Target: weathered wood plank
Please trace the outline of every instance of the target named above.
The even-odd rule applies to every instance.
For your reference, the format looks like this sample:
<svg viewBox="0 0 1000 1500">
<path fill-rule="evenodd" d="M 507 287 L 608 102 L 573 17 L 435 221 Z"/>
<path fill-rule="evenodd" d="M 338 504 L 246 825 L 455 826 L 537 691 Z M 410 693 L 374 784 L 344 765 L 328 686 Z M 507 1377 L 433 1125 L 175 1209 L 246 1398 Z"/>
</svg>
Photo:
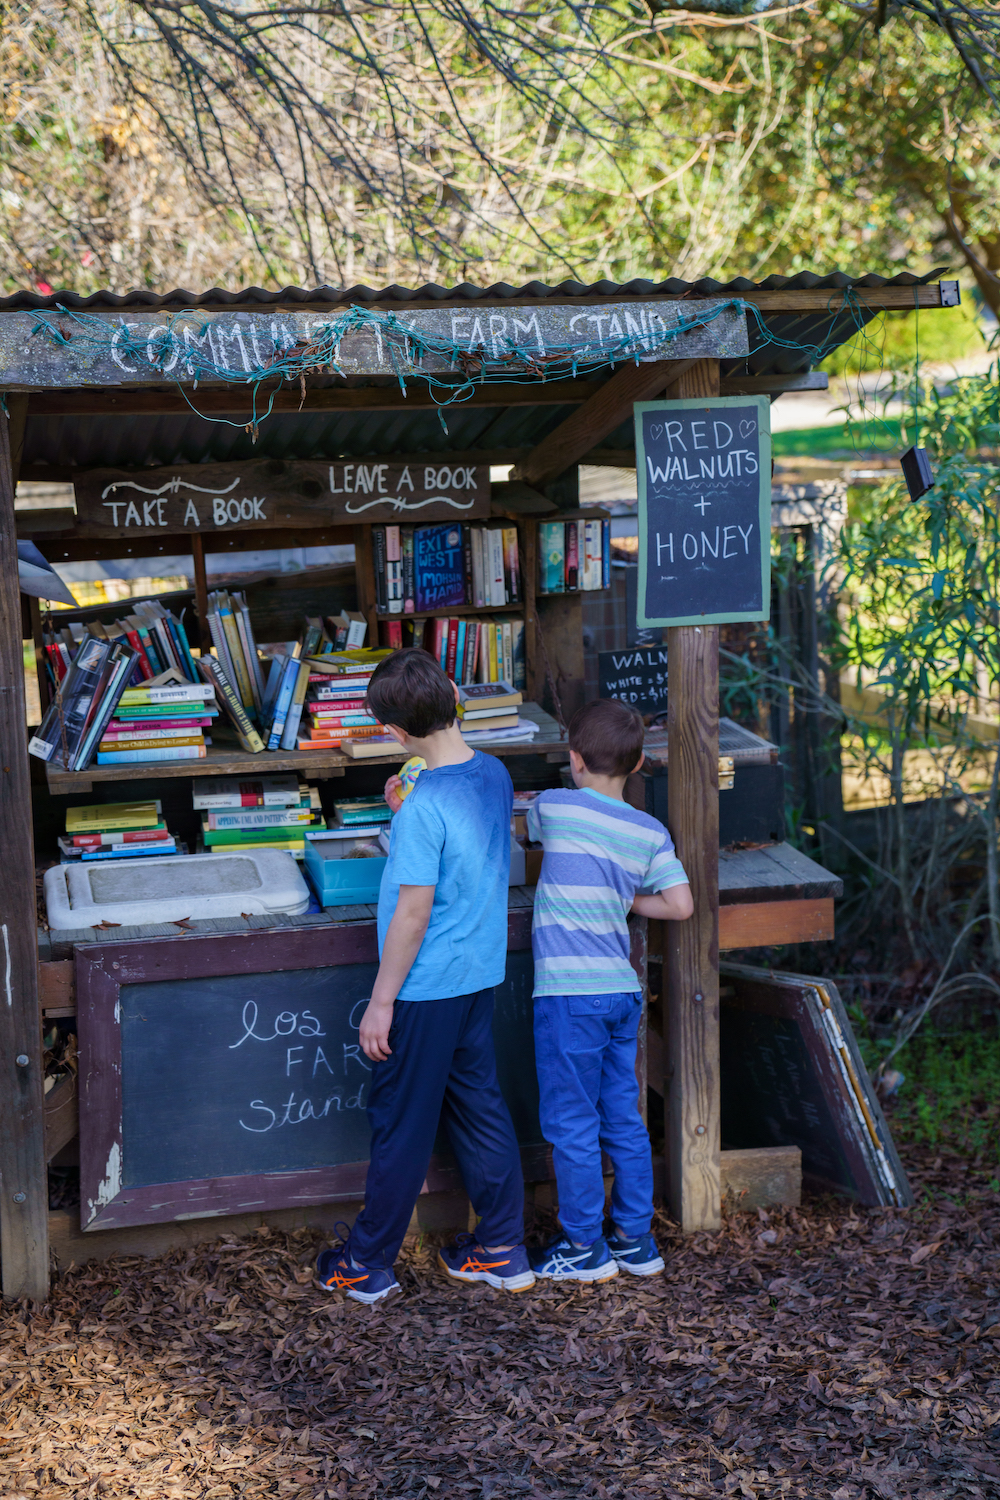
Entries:
<svg viewBox="0 0 1000 1500">
<path fill-rule="evenodd" d="M 721 1151 L 721 1183 L 723 1196 L 732 1208 L 741 1210 L 781 1206 L 797 1207 L 801 1204 L 802 1172 L 801 1150 L 796 1145 Z"/>
<path fill-rule="evenodd" d="M 40 962 L 38 966 L 38 999 L 43 1014 L 52 1009 L 65 1009 L 73 1005 L 75 997 L 74 967 L 72 961 L 66 959 L 53 962 Z"/>
<path fill-rule="evenodd" d="M 80 471 L 74 483 L 78 524 L 99 536 L 127 537 L 183 533 L 214 540 L 216 533 L 346 523 L 362 518 L 366 523 L 416 517 L 420 520 L 483 519 L 490 515 L 490 475 L 486 465 L 457 463 L 436 455 L 425 455 L 421 462 L 403 464 L 375 459 L 346 462 L 261 460 L 253 462 L 181 465 L 157 469 L 100 469 Z"/>
<path fill-rule="evenodd" d="M 840 879 L 791 845 L 785 843 L 754 850 L 719 851 L 719 879 L 720 901 L 723 906 L 758 901 L 766 902 L 837 897 L 843 895 L 843 884 Z"/>
<path fill-rule="evenodd" d="M 82 389 L 35 391 L 27 396 L 29 417 L 101 416 L 114 417 L 193 415 L 191 403 L 173 391 L 116 388 Z M 397 381 L 391 385 L 307 388 L 304 401 L 299 388 L 278 390 L 271 411 L 281 414 L 313 414 L 342 411 L 355 412 L 437 409 L 440 403 L 419 383 L 402 392 Z M 583 402 L 599 388 L 602 380 L 578 378 L 543 382 L 494 382 L 479 386 L 462 404 L 485 408 L 569 405 Z M 237 385 L 225 390 L 200 388 L 191 397 L 197 412 L 209 417 L 247 415 L 251 398 L 246 386 Z M 513 462 L 510 454 L 495 462 Z M 257 404 L 266 409 L 266 400 Z"/>
<path fill-rule="evenodd" d="M 663 358 L 663 336 L 694 312 L 691 303 L 609 301 L 596 308 L 544 303 L 530 308 L 462 304 L 376 316 L 368 323 L 357 308 L 350 313 L 361 324 L 349 330 L 342 309 L 324 314 L 287 310 L 182 312 L 101 310 L 80 316 L 13 312 L 0 314 L 0 385 L 13 389 L 44 389 L 49 387 L 142 385 L 157 381 L 231 380 L 235 385 L 308 352 L 343 376 L 435 373 L 459 378 L 485 369 L 496 375 L 543 372 L 529 364 L 573 346 L 580 360 L 599 364 L 631 339 L 630 356 L 642 361 Z M 678 359 L 702 356 L 739 357 L 749 353 L 745 313 L 733 299 L 701 299 L 696 311 L 715 314 L 711 323 L 679 334 L 668 346 Z M 427 346 L 425 339 L 442 341 L 470 358 L 461 361 Z M 60 340 L 38 326 L 45 321 L 63 336 Z M 267 411 L 266 397 L 258 399 L 257 412 Z"/>
<path fill-rule="evenodd" d="M 0 847 L 4 854 L 0 870 L 0 1184 L 0 1251 L 4 1297 L 45 1299 L 49 1283 L 41 1023 L 37 989 L 38 976 L 31 794 L 25 722 L 20 596 L 18 583 L 13 482 L 7 418 L 0 412 Z"/>
<path fill-rule="evenodd" d="M 77 1075 L 69 1074 L 58 1081 L 45 1097 L 44 1104 L 45 1128 L 45 1158 L 49 1161 L 78 1134 L 79 1124 Z"/>
<path fill-rule="evenodd" d="M 530 486 L 541 487 L 556 479 L 631 416 L 634 403 L 651 399 L 659 394 L 684 371 L 696 364 L 692 359 L 641 365 L 624 365 L 601 388 L 545 438 L 515 468 L 512 476 Z"/>
<path fill-rule="evenodd" d="M 761 394 L 776 395 L 797 391 L 828 390 L 830 377 L 823 371 L 806 371 L 793 374 L 755 375 L 732 375 L 720 381 L 720 395 L 744 395 Z"/>
<path fill-rule="evenodd" d="M 758 902 L 721 906 L 719 912 L 719 945 L 721 952 L 737 949 L 829 940 L 834 937 L 834 902 L 832 897 L 815 899 Z"/>
<path fill-rule="evenodd" d="M 720 1097 L 718 911 L 718 627 L 680 626 L 667 630 L 670 689 L 668 725 L 672 772 L 668 788 L 668 822 L 678 853 L 690 881 L 695 909 L 690 921 L 666 924 L 664 982 L 668 1035 L 666 1156 L 671 1210 L 685 1232 L 720 1226 Z M 681 399 L 718 394 L 718 362 L 701 361 L 672 386 L 667 396 Z"/>
</svg>

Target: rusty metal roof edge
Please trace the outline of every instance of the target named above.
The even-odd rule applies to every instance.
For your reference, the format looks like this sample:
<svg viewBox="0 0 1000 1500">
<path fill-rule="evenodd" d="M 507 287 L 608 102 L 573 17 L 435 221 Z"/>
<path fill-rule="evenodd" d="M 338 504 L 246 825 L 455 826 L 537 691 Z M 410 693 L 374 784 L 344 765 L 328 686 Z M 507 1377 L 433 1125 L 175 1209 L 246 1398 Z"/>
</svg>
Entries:
<svg viewBox="0 0 1000 1500">
<path fill-rule="evenodd" d="M 253 286 L 234 293 L 216 288 L 198 294 L 179 288 L 163 294 L 143 289 L 121 294 L 101 290 L 85 297 L 68 290 L 45 296 L 24 289 L 0 299 L 0 312 L 57 311 L 62 307 L 75 312 L 130 309 L 138 311 L 196 308 L 328 307 L 383 304 L 398 305 L 524 301 L 618 299 L 631 297 L 736 296 L 757 291 L 876 289 L 886 286 L 924 286 L 948 271 L 940 266 L 922 275 L 905 271 L 888 278 L 871 272 L 855 277 L 839 270 L 823 275 L 803 270 L 792 277 L 773 275 L 758 283 L 741 276 L 724 283 L 705 276 L 694 283 L 672 278 L 659 282 L 637 279 L 624 284 L 602 281 L 586 285 L 573 280 L 550 285 L 535 280 L 516 288 L 502 282 L 483 288 L 466 282 L 449 289 L 431 283 L 415 289 L 394 284 L 380 290 L 358 285 L 348 289 L 326 286 L 311 289 L 288 287 L 276 292 Z"/>
</svg>

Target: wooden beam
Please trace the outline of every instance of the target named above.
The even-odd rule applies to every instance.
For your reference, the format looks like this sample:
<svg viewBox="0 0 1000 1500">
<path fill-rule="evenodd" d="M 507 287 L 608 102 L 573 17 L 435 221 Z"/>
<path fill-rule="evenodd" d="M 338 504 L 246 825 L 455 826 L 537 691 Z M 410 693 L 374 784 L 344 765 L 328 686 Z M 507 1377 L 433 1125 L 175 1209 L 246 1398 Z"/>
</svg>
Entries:
<svg viewBox="0 0 1000 1500">
<path fill-rule="evenodd" d="M 764 394 L 775 396 L 785 393 L 829 390 L 829 377 L 825 371 L 808 371 L 792 374 L 750 375 L 732 375 L 722 378 L 720 385 L 720 395 L 743 395 Z"/>
<path fill-rule="evenodd" d="M 746 903 L 721 906 L 719 912 L 719 946 L 721 951 L 829 940 L 834 937 L 834 899 L 826 898 Z"/>
<path fill-rule="evenodd" d="M 19 527 L 18 536 L 35 539 L 49 563 L 132 558 L 150 558 L 182 556 L 189 552 L 189 544 L 183 533 L 160 538 L 136 536 L 126 542 L 124 538 L 97 537 L 83 527 L 79 531 L 51 533 Z M 244 551 L 279 550 L 302 547 L 321 547 L 349 544 L 353 541 L 353 526 L 332 526 L 323 528 L 276 529 L 251 533 L 215 533 L 210 537 L 206 552 L 213 555 L 237 554 Z"/>
<path fill-rule="evenodd" d="M 220 390 L 201 387 L 187 399 L 178 392 L 127 388 L 54 390 L 33 392 L 29 396 L 28 417 L 98 416 L 103 417 L 215 416 L 222 415 L 248 417 L 253 397 L 247 387 L 238 385 Z M 413 383 L 405 393 L 395 386 L 329 387 L 307 390 L 304 400 L 298 390 L 279 390 L 274 397 L 271 412 L 307 416 L 319 413 L 416 410 L 439 410 L 440 404 L 425 387 Z M 500 382 L 478 386 L 469 398 L 461 400 L 462 407 L 526 407 L 582 403 L 602 387 L 601 379 L 569 379 L 520 383 Z M 268 396 L 257 396 L 257 412 L 267 411 Z"/>
<path fill-rule="evenodd" d="M 16 491 L 21 469 L 26 423 L 30 398 L 25 394 L 7 393 L 6 400 L 8 415 L 8 429 L 13 483 Z"/>
<path fill-rule="evenodd" d="M 4 851 L 0 872 L 0 1250 L 3 1296 L 45 1300 L 49 1285 L 47 1223 L 48 1205 L 43 1106 L 42 1043 L 37 988 L 36 907 L 30 781 L 25 720 L 21 619 L 14 518 L 14 486 L 7 418 L 0 416 L 0 850 Z"/>
<path fill-rule="evenodd" d="M 204 538 L 199 534 L 193 534 L 191 538 L 191 552 L 193 567 L 195 604 L 198 620 L 200 645 L 203 656 L 210 654 L 212 643 L 208 619 L 208 596 Z"/>
<path fill-rule="evenodd" d="M 685 1233 L 720 1226 L 720 1046 L 719 1042 L 718 751 L 718 627 L 683 626 L 667 629 L 669 681 L 668 720 L 671 772 L 668 784 L 668 824 L 693 892 L 694 914 L 688 922 L 666 923 L 664 976 L 668 1045 L 666 1128 L 666 1156 L 670 1208 Z M 719 395 L 719 361 L 701 360 L 669 389 L 668 400 Z"/>
<path fill-rule="evenodd" d="M 700 362 L 688 361 L 666 361 L 621 367 L 597 392 L 535 447 L 529 455 L 517 465 L 511 477 L 538 489 L 561 475 L 625 421 L 632 419 L 634 403 L 653 399 L 662 393 L 666 387 Z"/>
</svg>

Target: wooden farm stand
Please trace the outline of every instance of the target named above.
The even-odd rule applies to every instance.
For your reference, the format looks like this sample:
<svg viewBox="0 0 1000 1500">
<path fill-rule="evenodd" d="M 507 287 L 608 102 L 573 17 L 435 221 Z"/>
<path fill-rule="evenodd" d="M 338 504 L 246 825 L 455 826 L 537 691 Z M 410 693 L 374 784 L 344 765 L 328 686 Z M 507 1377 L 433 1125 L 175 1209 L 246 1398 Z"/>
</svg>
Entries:
<svg viewBox="0 0 1000 1500">
<path fill-rule="evenodd" d="M 725 286 L 681 283 L 442 290 L 260 293 L 44 299 L 21 293 L 0 303 L 0 381 L 7 417 L 0 422 L 0 764 L 0 927 L 3 991 L 0 1002 L 0 1234 L 4 1296 L 43 1298 L 49 1285 L 49 1228 L 46 1163 L 75 1133 L 76 1108 L 70 1083 L 43 1095 L 41 1021 L 75 1014 L 74 971 L 101 933 L 37 934 L 31 790 L 39 801 L 116 786 L 210 775 L 297 770 L 314 780 L 342 778 L 345 791 L 355 785 L 359 764 L 333 750 L 250 755 L 214 746 L 202 762 L 106 767 L 31 775 L 24 721 L 22 638 L 41 639 L 37 606 L 21 607 L 15 537 L 32 537 L 50 562 L 193 554 L 196 608 L 203 628 L 207 606 L 206 551 L 355 544 L 357 605 L 378 639 L 370 523 L 448 519 L 455 511 L 397 514 L 389 507 L 352 514 L 313 474 L 331 461 L 516 466 L 473 515 L 503 517 L 518 528 L 525 598 L 505 612 L 526 617 L 527 713 L 541 725 L 534 743 L 495 748 L 512 769 L 549 767 L 553 782 L 569 756 L 555 715 L 569 716 L 585 697 L 581 594 L 537 595 L 537 518 L 574 514 L 578 463 L 633 465 L 632 411 L 637 400 L 787 391 L 810 386 L 809 344 L 833 347 L 853 335 L 859 313 L 955 305 L 956 284 L 839 276 Z M 664 957 L 666 1042 L 653 1058 L 650 1082 L 667 1100 L 667 1189 L 674 1212 L 687 1230 L 718 1225 L 723 1177 L 732 1185 L 764 1169 L 753 1152 L 719 1153 L 718 950 L 831 937 L 836 880 L 788 847 L 718 859 L 718 640 L 715 628 L 682 627 L 669 632 L 670 825 L 695 895 L 695 918 L 649 935 Z M 738 295 L 757 308 L 771 332 L 800 350 L 770 344 L 751 327 L 750 355 L 648 361 L 585 377 L 547 381 L 539 374 L 477 388 L 470 399 L 443 412 L 418 379 L 404 392 L 384 361 L 276 391 L 272 414 L 252 433 L 247 386 L 202 381 L 195 393 L 134 356 L 89 364 L 69 312 L 148 333 L 190 308 L 237 364 L 251 320 L 328 320 L 353 304 L 450 325 L 473 347 L 492 318 L 546 319 L 564 309 L 601 330 L 653 303 L 665 311 Z M 276 499 L 272 507 L 194 531 L 152 509 L 142 526 L 116 525 L 125 515 L 78 504 L 78 512 L 14 514 L 14 489 L 20 480 L 74 481 L 79 497 L 92 493 L 102 470 L 128 471 L 152 489 L 193 464 L 219 488 L 251 471 Z M 372 911 L 354 906 L 312 917 L 189 924 L 192 933 L 273 933 L 287 944 L 287 928 L 343 925 L 371 946 Z M 173 927 L 115 931 L 115 946 L 189 942 Z M 512 891 L 512 945 L 523 947 L 532 892 Z M 141 1246 L 150 1250 L 176 1242 L 177 1223 L 147 1226 Z M 68 338 L 63 347 L 32 331 L 38 311 L 55 317 Z M 133 1246 L 125 1230 L 98 1235 L 113 1249 Z M 634 957 L 644 974 L 645 924 L 638 924 Z"/>
</svg>

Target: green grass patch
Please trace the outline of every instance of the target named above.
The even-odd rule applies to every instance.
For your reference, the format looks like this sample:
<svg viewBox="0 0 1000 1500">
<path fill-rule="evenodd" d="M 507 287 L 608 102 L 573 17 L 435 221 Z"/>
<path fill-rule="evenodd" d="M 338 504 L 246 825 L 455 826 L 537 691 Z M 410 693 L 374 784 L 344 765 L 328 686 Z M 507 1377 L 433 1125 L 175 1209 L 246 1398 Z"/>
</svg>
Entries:
<svg viewBox="0 0 1000 1500">
<path fill-rule="evenodd" d="M 835 456 L 898 455 L 903 449 L 901 423 L 898 418 L 872 420 L 868 422 L 853 421 L 843 424 L 772 433 L 772 451 L 775 457 L 812 456 Z"/>
<path fill-rule="evenodd" d="M 921 1032 L 894 1057 L 890 1067 L 901 1071 L 906 1078 L 898 1093 L 888 1102 L 887 1116 L 895 1138 L 979 1159 L 989 1169 L 1000 1169 L 1000 1029 L 991 1021 L 978 1030 L 953 1034 Z M 867 1064 L 875 1066 L 881 1054 L 862 1035 L 859 1039 Z"/>
</svg>

